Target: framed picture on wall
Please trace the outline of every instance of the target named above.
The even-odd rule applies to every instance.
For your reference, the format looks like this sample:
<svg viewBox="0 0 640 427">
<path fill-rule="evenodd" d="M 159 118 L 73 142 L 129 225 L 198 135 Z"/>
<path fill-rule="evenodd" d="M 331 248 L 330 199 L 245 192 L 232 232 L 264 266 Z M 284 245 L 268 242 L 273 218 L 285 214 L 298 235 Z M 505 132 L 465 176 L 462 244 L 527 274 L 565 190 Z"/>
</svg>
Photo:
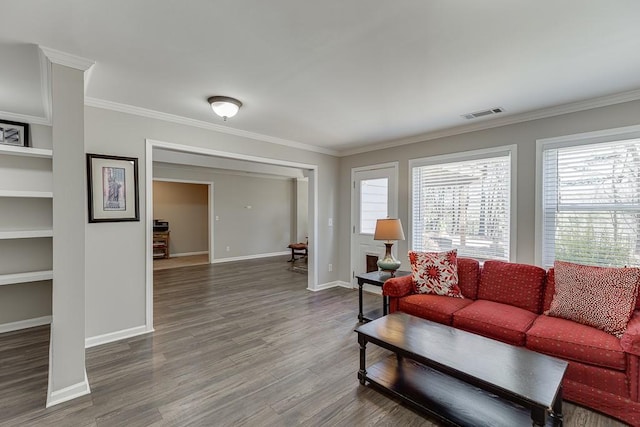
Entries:
<svg viewBox="0 0 640 427">
<path fill-rule="evenodd" d="M 139 221 L 138 158 L 93 154 L 86 154 L 87 162 L 88 190 L 88 210 L 90 223 L 105 222 Z"/>
<path fill-rule="evenodd" d="M 0 120 L 0 144 L 22 147 L 29 147 L 29 124 L 4 120 Z"/>
</svg>

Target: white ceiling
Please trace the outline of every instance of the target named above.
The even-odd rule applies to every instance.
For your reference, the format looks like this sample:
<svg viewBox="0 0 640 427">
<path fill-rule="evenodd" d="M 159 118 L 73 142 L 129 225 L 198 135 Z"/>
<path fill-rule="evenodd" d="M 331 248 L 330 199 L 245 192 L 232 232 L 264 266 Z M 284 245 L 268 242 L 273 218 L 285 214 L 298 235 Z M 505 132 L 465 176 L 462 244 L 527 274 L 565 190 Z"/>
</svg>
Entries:
<svg viewBox="0 0 640 427">
<path fill-rule="evenodd" d="M 334 0 L 312 1 L 290 0 L 180 0 L 2 0 L 0 35 L 0 110 L 35 116 L 45 116 L 36 44 L 94 60 L 86 90 L 87 98 L 139 107 L 278 139 L 344 152 L 468 125 L 462 114 L 502 106 L 507 112 L 475 123 L 620 93 L 640 96 L 640 0 L 487 0 Z M 213 115 L 205 99 L 214 94 L 239 98 L 244 104 L 238 115 L 225 123 Z"/>
</svg>

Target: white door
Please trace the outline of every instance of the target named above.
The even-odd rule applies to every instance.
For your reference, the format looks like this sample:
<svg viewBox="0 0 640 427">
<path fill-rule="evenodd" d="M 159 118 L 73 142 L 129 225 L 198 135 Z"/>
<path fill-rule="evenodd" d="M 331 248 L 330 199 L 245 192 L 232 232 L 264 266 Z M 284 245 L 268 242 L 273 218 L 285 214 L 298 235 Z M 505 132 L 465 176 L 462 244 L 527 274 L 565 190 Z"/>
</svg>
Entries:
<svg viewBox="0 0 640 427">
<path fill-rule="evenodd" d="M 355 275 L 376 269 L 375 262 L 384 255 L 385 247 L 383 242 L 373 240 L 374 233 L 377 219 L 389 218 L 397 218 L 397 183 L 398 167 L 397 163 L 352 169 L 352 231 L 351 248 L 352 286 L 357 284 Z M 396 248 L 394 244 L 394 257 Z"/>
</svg>

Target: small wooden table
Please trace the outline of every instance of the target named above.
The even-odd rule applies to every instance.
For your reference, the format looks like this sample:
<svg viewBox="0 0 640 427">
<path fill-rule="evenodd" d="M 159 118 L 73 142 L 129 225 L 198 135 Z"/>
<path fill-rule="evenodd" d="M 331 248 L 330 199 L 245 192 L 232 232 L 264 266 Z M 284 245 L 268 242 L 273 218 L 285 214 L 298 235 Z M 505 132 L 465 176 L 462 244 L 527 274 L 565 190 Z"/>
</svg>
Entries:
<svg viewBox="0 0 640 427">
<path fill-rule="evenodd" d="M 378 309 L 363 314 L 363 285 L 366 284 L 382 287 L 385 281 L 392 277 L 390 273 L 381 271 L 373 271 L 375 272 L 363 273 L 356 276 L 359 288 L 359 304 L 358 321 L 361 323 L 371 321 L 387 314 L 388 312 L 388 297 L 383 296 L 382 310 Z M 398 270 L 395 273 L 394 277 L 403 277 L 411 274 L 411 272 Z"/>
<path fill-rule="evenodd" d="M 360 369 L 357 374 L 361 384 L 369 383 L 430 414 L 443 423 L 456 426 L 495 427 L 562 425 L 562 391 L 561 382 L 568 365 L 565 361 L 460 330 L 403 313 L 397 312 L 355 328 L 360 346 Z M 366 345 L 370 342 L 394 352 L 395 356 L 388 357 L 370 367 L 366 367 Z"/>
<path fill-rule="evenodd" d="M 165 231 L 161 232 L 153 232 L 153 259 L 162 258 L 168 259 L 170 256 L 169 248 L 170 236 L 170 231 Z"/>
</svg>

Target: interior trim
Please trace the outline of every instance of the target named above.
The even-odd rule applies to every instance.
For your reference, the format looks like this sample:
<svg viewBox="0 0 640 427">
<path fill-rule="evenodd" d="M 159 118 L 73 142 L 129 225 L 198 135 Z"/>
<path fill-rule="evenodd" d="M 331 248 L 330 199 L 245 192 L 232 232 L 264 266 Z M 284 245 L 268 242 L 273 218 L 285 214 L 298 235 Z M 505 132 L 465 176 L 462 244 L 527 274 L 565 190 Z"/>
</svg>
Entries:
<svg viewBox="0 0 640 427">
<path fill-rule="evenodd" d="M 501 117 L 471 124 L 464 125 L 382 143 L 339 151 L 339 156 L 346 156 L 421 142 L 477 131 L 546 118 L 627 102 L 635 101 L 640 99 L 640 89 L 611 95 L 536 110 L 524 113 Z"/>
<path fill-rule="evenodd" d="M 85 348 L 89 348 L 109 343 L 116 341 L 141 335 L 153 332 L 153 329 L 150 330 L 144 325 L 136 327 L 122 330 L 105 334 L 92 337 L 85 338 Z"/>
<path fill-rule="evenodd" d="M 293 148 L 325 154 L 334 156 L 338 156 L 338 151 L 289 140 L 228 127 L 204 121 L 139 107 L 90 97 L 85 97 L 85 105 L 92 107 L 105 109 L 140 116 L 190 126 L 238 136 L 265 142 L 286 146 Z"/>
<path fill-rule="evenodd" d="M 0 324 L 0 333 L 4 333 L 35 327 L 51 324 L 52 320 L 52 315 L 45 316 L 18 321 Z"/>
<path fill-rule="evenodd" d="M 76 398 L 90 393 L 91 392 L 87 376 L 86 369 L 85 369 L 83 381 L 64 388 L 59 390 L 53 391 L 49 390 L 47 398 L 46 406 L 47 408 Z"/>
</svg>

